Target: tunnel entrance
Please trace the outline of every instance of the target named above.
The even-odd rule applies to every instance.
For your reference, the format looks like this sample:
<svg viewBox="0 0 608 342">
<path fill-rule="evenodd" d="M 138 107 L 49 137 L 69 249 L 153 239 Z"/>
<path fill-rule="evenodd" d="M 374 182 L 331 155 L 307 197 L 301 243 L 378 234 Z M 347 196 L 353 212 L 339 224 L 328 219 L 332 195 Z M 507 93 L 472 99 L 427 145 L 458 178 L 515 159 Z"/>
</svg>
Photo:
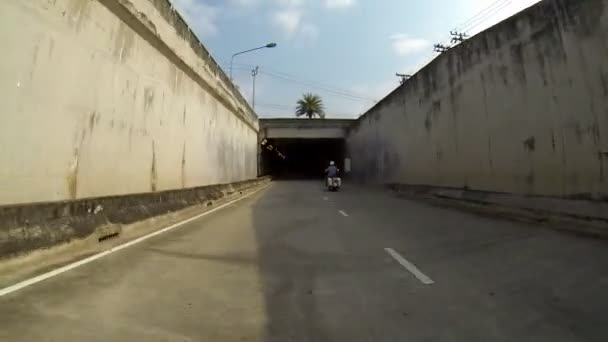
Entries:
<svg viewBox="0 0 608 342">
<path fill-rule="evenodd" d="M 339 169 L 344 170 L 345 147 L 345 143 L 344 139 L 310 139 L 283 138 L 279 139 L 269 139 L 262 141 L 261 164 L 263 174 L 272 176 L 279 179 L 320 179 L 324 177 L 324 171 L 331 160 L 335 161 Z"/>
</svg>

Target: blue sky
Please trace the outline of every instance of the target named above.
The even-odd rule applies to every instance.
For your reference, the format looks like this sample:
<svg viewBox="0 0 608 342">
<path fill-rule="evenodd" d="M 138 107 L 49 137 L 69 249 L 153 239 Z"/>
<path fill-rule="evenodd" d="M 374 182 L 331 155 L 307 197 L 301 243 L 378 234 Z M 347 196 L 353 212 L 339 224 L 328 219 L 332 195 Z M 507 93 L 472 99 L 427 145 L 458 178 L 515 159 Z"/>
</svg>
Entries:
<svg viewBox="0 0 608 342">
<path fill-rule="evenodd" d="M 251 68 L 260 66 L 256 82 L 256 110 L 261 117 L 292 117 L 297 99 L 305 92 L 314 92 L 322 96 L 328 117 L 355 118 L 399 85 L 395 72 L 413 74 L 435 56 L 432 47 L 434 43 L 449 42 L 449 31 L 458 28 L 471 34 L 475 34 L 539 1 L 537 0 L 305 0 L 171 0 L 218 62 L 228 74 L 230 58 L 233 53 L 273 42 L 279 45 L 273 49 L 265 49 L 236 57 L 233 71 L 235 81 L 246 98 L 251 102 L 252 90 Z"/>
</svg>

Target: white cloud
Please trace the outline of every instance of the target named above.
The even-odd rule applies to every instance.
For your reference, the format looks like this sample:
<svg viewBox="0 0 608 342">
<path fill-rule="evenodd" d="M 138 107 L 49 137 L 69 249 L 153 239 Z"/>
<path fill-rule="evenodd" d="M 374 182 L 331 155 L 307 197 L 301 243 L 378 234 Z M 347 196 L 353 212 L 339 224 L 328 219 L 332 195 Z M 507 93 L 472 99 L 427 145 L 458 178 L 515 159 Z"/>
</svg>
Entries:
<svg viewBox="0 0 608 342">
<path fill-rule="evenodd" d="M 418 53 L 427 49 L 431 48 L 432 44 L 431 42 L 425 39 L 419 38 L 414 38 L 407 35 L 399 33 L 399 34 L 390 35 L 389 39 L 391 40 L 393 49 L 398 55 L 402 56 L 414 54 Z"/>
<path fill-rule="evenodd" d="M 276 3 L 281 6 L 284 7 L 299 7 L 303 5 L 305 1 L 301 0 L 276 0 Z"/>
<path fill-rule="evenodd" d="M 218 30 L 217 22 L 220 12 L 219 8 L 207 4 L 199 0 L 171 0 L 174 6 L 182 16 L 198 35 L 205 36 L 216 34 Z"/>
<path fill-rule="evenodd" d="M 257 0 L 229 0 L 229 2 L 232 6 L 241 7 L 250 7 L 258 4 L 260 2 Z"/>
<path fill-rule="evenodd" d="M 347 8 L 352 6 L 355 4 L 355 0 L 324 0 L 325 7 L 329 8 L 330 9 Z"/>
<path fill-rule="evenodd" d="M 302 11 L 298 9 L 294 8 L 287 8 L 275 12 L 273 17 L 274 23 L 287 33 L 289 35 L 293 34 L 299 29 L 302 18 Z"/>
<path fill-rule="evenodd" d="M 308 23 L 304 23 L 301 28 L 300 33 L 301 37 L 306 40 L 309 41 L 314 41 L 318 38 L 319 34 L 319 28 L 316 26 L 312 24 Z"/>
</svg>

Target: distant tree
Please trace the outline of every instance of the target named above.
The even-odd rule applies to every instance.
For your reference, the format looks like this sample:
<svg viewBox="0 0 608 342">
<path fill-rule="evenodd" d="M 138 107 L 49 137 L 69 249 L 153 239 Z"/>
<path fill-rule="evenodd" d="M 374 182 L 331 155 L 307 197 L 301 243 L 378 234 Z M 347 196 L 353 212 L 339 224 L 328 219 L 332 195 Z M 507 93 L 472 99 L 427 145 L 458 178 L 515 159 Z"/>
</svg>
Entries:
<svg viewBox="0 0 608 342">
<path fill-rule="evenodd" d="M 296 110 L 296 116 L 298 117 L 305 116 L 311 119 L 316 116 L 323 119 L 325 116 L 323 101 L 319 95 L 310 93 L 305 93 L 299 101 L 298 99 Z"/>
</svg>

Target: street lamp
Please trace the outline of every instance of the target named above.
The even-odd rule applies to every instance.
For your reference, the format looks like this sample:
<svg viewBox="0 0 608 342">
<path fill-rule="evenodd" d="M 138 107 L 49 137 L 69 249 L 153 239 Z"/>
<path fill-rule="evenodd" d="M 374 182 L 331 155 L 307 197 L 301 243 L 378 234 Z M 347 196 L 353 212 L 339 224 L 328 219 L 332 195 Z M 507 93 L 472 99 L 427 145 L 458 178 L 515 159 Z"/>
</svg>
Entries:
<svg viewBox="0 0 608 342">
<path fill-rule="evenodd" d="M 275 43 L 269 43 L 263 46 L 247 50 L 239 52 L 236 53 L 232 55 L 230 66 L 230 80 L 234 79 L 233 78 L 232 74 L 233 66 L 233 61 L 235 56 L 261 49 L 268 48 L 273 48 L 277 46 L 277 44 Z"/>
<path fill-rule="evenodd" d="M 256 66 L 251 72 L 251 74 L 253 79 L 253 83 L 252 100 L 252 108 L 255 112 L 255 93 L 256 77 L 258 74 L 259 70 L 259 66 Z"/>
</svg>

